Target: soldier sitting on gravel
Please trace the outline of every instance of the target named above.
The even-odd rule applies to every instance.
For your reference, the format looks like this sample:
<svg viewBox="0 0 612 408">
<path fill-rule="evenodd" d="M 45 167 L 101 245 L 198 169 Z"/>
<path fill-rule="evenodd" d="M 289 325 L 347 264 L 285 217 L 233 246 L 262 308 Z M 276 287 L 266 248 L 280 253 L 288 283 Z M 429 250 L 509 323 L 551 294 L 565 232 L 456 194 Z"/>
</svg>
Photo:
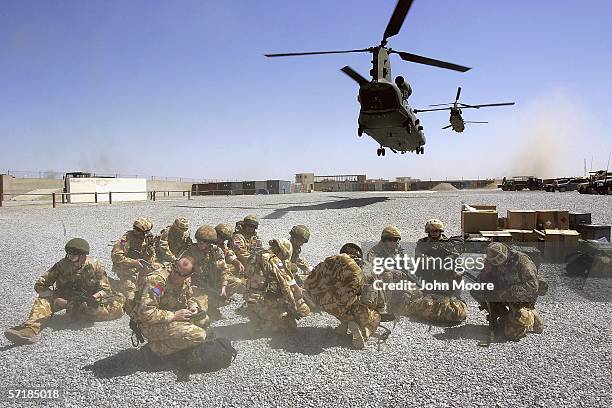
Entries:
<svg viewBox="0 0 612 408">
<path fill-rule="evenodd" d="M 367 252 L 365 270 L 366 276 L 372 276 L 377 275 L 376 278 L 388 283 L 392 282 L 397 283 L 406 278 L 410 278 L 410 276 L 399 270 L 385 270 L 379 274 L 373 274 L 373 268 L 375 264 L 381 264 L 383 259 L 394 258 L 398 256 L 402 257 L 405 253 L 399 243 L 401 240 L 401 231 L 395 226 L 391 225 L 386 227 L 382 230 L 380 241 Z M 383 292 L 385 301 L 385 308 L 392 313 L 403 314 L 407 314 L 407 310 L 411 308 L 414 301 L 422 297 L 422 292 L 417 288 L 412 289 L 401 290 L 388 290 Z"/>
<path fill-rule="evenodd" d="M 483 310 L 487 310 L 490 319 L 495 319 L 491 326 L 501 329 L 506 338 L 510 340 L 518 341 L 529 332 L 543 333 L 543 322 L 535 308 L 537 297 L 545 294 L 547 290 L 547 284 L 539 278 L 537 268 L 528 256 L 518 251 L 508 248 L 504 243 L 496 242 L 489 245 L 486 250 L 486 256 L 485 267 L 478 276 L 479 282 L 490 283 L 494 286 L 494 290 L 470 290 L 471 295 L 477 300 Z"/>
<path fill-rule="evenodd" d="M 217 235 L 217 240 L 216 245 L 223 250 L 225 257 L 225 261 L 228 267 L 229 272 L 233 276 L 241 279 L 245 277 L 245 268 L 238 258 L 233 250 L 229 248 L 228 243 L 231 239 L 233 233 L 231 227 L 227 224 L 218 224 L 215 228 Z"/>
<path fill-rule="evenodd" d="M 362 271 L 363 255 L 361 248 L 353 243 L 347 243 L 341 249 L 339 255 L 329 257 L 315 267 L 305 281 L 304 286 L 308 292 L 320 308 L 340 320 L 340 324 L 335 330 L 339 336 L 347 336 L 349 331 L 352 336 L 352 346 L 356 349 L 364 349 L 367 339 L 378 329 L 381 319 L 381 313 L 384 309 L 384 300 L 380 291 L 372 291 L 372 286 Z"/>
<path fill-rule="evenodd" d="M 105 321 L 119 318 L 122 314 L 123 296 L 113 294 L 105 271 L 100 261 L 88 256 L 90 249 L 88 242 L 79 238 L 73 238 L 65 246 L 66 256 L 54 265 L 37 280 L 34 289 L 39 294 L 32 307 L 29 317 L 22 325 L 5 331 L 6 338 L 16 344 L 32 344 L 39 340 L 39 334 L 44 323 L 50 319 L 54 313 L 66 309 L 72 318 L 90 321 Z"/>
<path fill-rule="evenodd" d="M 293 278 L 290 271 L 290 260 L 292 253 L 292 245 L 287 239 L 274 239 L 269 242 L 270 246 L 267 251 L 256 253 L 253 260 L 247 268 L 248 278 L 246 298 L 248 316 L 255 325 L 256 330 L 277 331 L 293 331 L 297 326 L 297 320 L 310 314 L 310 310 L 304 300 L 302 290 Z"/>
<path fill-rule="evenodd" d="M 194 259 L 186 255 L 168 267 L 160 268 L 143 278 L 140 284 L 137 297 L 130 315 L 147 341 L 151 351 L 160 357 L 174 356 L 179 357 L 183 360 L 199 360 L 201 350 L 198 346 L 203 345 L 207 338 L 208 316 L 197 316 L 201 310 L 193 295 L 191 283 L 191 276 L 193 271 Z"/>
<path fill-rule="evenodd" d="M 125 297 L 127 306 L 133 301 L 138 282 L 139 276 L 145 276 L 147 272 L 156 261 L 154 237 L 151 233 L 153 225 L 148 218 L 140 217 L 133 222 L 133 229 L 125 233 L 114 245 L 111 252 L 111 257 L 113 264 L 112 270 L 116 273 L 120 281 L 120 290 Z"/>
<path fill-rule="evenodd" d="M 418 240 L 415 252 L 415 257 L 422 257 L 423 261 L 428 261 L 426 267 L 421 267 L 415 273 L 423 282 L 430 283 L 436 282 L 448 284 L 448 290 L 444 289 L 423 290 L 424 296 L 413 303 L 407 312 L 409 316 L 432 323 L 455 324 L 464 321 L 467 315 L 467 305 L 459 296 L 459 291 L 453 288 L 453 281 L 460 281 L 461 277 L 453 269 L 449 269 L 442 266 L 450 260 L 454 260 L 461 255 L 455 243 L 445 236 L 443 223 L 437 219 L 431 219 L 426 222 L 425 231 L 428 236 Z"/>
<path fill-rule="evenodd" d="M 156 254 L 158 262 L 163 262 L 174 263 L 180 255 L 184 254 L 192 243 L 189 233 L 189 225 L 188 220 L 184 217 L 180 217 L 175 220 L 173 224 L 162 229 L 156 239 Z"/>
<path fill-rule="evenodd" d="M 216 229 L 209 225 L 205 225 L 198 228 L 195 234 L 196 244 L 191 246 L 188 253 L 194 260 L 194 273 L 192 279 L 195 286 L 196 298 L 201 306 L 207 310 L 212 319 L 217 320 L 223 318 L 219 308 L 225 301 L 235 293 L 244 293 L 245 289 L 244 283 L 239 279 L 229 274 L 228 267 L 225 261 L 225 255 L 222 249 L 216 245 L 218 241 Z"/>
<path fill-rule="evenodd" d="M 253 249 L 257 249 L 256 247 L 260 246 L 261 241 L 257 234 L 257 229 L 259 226 L 259 221 L 257 217 L 253 215 L 247 215 L 241 222 L 236 223 L 236 229 L 232 237 L 230 247 L 234 252 L 242 264 L 246 267 L 254 252 Z"/>
</svg>

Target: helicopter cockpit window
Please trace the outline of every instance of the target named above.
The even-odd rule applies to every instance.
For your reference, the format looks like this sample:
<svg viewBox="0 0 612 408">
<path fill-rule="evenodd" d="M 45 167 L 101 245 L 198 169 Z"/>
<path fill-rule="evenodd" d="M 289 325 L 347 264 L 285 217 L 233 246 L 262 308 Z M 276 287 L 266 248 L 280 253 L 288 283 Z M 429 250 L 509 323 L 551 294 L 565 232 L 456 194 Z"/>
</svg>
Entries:
<svg viewBox="0 0 612 408">
<path fill-rule="evenodd" d="M 366 90 L 360 92 L 360 100 L 362 105 L 362 109 L 371 111 L 395 109 L 399 107 L 397 94 L 391 87 L 386 89 Z"/>
</svg>

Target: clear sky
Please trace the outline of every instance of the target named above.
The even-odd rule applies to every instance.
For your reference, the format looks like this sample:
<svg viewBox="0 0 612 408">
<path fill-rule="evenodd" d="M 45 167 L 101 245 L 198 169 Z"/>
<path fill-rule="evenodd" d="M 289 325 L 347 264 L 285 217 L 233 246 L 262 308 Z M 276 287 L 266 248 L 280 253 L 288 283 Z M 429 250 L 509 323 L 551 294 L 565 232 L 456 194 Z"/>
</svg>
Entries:
<svg viewBox="0 0 612 408">
<path fill-rule="evenodd" d="M 448 113 L 419 113 L 427 139 L 424 156 L 387 154 L 384 158 L 376 156 L 377 142 L 356 135 L 358 109 L 356 84 L 338 70 L 348 64 L 366 76 L 371 56 L 358 54 L 267 59 L 263 53 L 359 48 L 378 44 L 396 0 L 224 1 L 1 1 L 0 6 L 0 170 L 91 170 L 215 179 L 292 179 L 295 172 L 313 172 L 317 174 L 365 173 L 370 177 L 468 178 L 534 173 L 543 177 L 583 173 L 583 160 L 597 168 L 605 167 L 612 147 L 612 1 L 488 1 L 416 0 L 399 34 L 390 40 L 390 47 L 474 67 L 470 72 L 460 73 L 401 61 L 396 55 L 391 58 L 393 75 L 402 74 L 413 86 L 412 107 L 453 101 L 457 86 L 462 86 L 462 100 L 467 103 L 517 101 L 514 107 L 463 111 L 466 120 L 488 120 L 490 124 L 474 124 L 461 134 L 440 130 L 448 121 Z"/>
</svg>

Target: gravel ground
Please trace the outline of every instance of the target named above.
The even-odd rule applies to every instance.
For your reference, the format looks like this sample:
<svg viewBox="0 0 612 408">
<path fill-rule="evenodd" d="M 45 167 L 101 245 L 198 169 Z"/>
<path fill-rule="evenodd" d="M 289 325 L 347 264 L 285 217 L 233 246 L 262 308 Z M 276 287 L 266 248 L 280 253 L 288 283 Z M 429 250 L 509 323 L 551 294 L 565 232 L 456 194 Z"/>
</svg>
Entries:
<svg viewBox="0 0 612 408">
<path fill-rule="evenodd" d="M 217 372 L 191 375 L 190 381 L 180 383 L 172 370 L 147 366 L 142 359 L 142 353 L 130 346 L 127 318 L 83 327 L 56 315 L 37 345 L 12 348 L 3 336 L 0 340 L 0 388 L 43 387 L 62 387 L 67 393 L 60 406 L 125 406 L 129 403 L 150 406 L 380 406 L 608 406 L 612 400 L 610 385 L 612 359 L 610 291 L 603 291 L 595 301 L 575 289 L 584 283 L 563 276 L 560 266 L 544 264 L 541 271 L 554 288 L 538 305 L 547 328 L 541 336 L 532 334 L 519 342 L 496 342 L 489 348 L 478 348 L 477 343 L 487 335 L 486 319 L 469 296 L 468 321 L 457 327 L 437 327 L 402 319 L 379 351 L 374 341 L 361 351 L 350 350 L 348 341 L 334 337 L 335 318 L 319 314 L 300 320 L 297 333 L 289 336 L 252 338 L 246 329 L 246 319 L 234 313 L 238 300 L 223 309 L 227 319 L 216 324 L 218 334 L 232 339 L 240 355 L 230 368 Z M 232 222 L 251 212 L 263 218 L 260 230 L 263 239 L 287 236 L 292 224 L 303 223 L 311 227 L 312 237 L 302 252 L 311 265 L 336 252 L 344 241 L 362 242 L 376 239 L 385 225 L 396 224 L 403 232 L 405 242 L 420 239 L 425 219 L 434 216 L 444 221 L 451 236 L 460 232 L 460 204 L 497 204 L 501 214 L 507 209 L 560 208 L 577 211 L 592 211 L 595 224 L 612 222 L 612 198 L 565 193 L 480 191 L 455 191 L 439 193 L 320 193 L 273 196 L 204 197 L 184 200 L 92 206 L 61 206 L 55 210 L 46 206 L 9 207 L 0 209 L 0 227 L 4 237 L 0 244 L 1 273 L 0 324 L 3 329 L 23 322 L 34 298 L 33 281 L 62 256 L 64 243 L 69 237 L 80 236 L 90 240 L 92 255 L 99 258 L 110 268 L 110 243 L 128 229 L 136 216 L 150 216 L 157 230 L 183 214 L 194 224 Z M 587 287 L 600 288 L 608 281 L 589 281 Z"/>
</svg>

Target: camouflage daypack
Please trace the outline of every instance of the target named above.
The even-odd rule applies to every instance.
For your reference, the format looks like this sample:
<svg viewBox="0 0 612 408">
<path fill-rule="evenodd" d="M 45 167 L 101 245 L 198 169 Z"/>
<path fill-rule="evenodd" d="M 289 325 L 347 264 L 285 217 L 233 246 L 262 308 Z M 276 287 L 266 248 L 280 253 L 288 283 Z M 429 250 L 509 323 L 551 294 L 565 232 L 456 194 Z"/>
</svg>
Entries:
<svg viewBox="0 0 612 408">
<path fill-rule="evenodd" d="M 352 305 L 359 301 L 363 286 L 365 285 L 365 277 L 362 270 L 352 258 L 344 254 L 329 257 L 315 267 L 305 280 L 304 287 L 308 292 L 311 297 L 318 305 L 323 310 L 335 316 L 339 316 L 347 312 Z"/>
</svg>

